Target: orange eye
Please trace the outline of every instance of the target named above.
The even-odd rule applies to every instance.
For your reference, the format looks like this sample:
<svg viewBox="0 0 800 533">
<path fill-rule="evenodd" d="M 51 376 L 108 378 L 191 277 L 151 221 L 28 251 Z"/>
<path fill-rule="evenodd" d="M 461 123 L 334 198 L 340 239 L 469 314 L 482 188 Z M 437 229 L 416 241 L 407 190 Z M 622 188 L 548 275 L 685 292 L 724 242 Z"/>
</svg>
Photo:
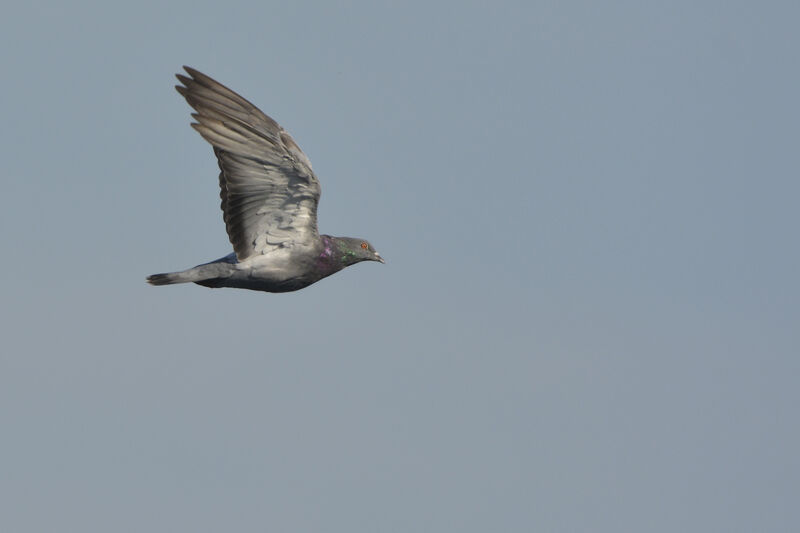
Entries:
<svg viewBox="0 0 800 533">
<path fill-rule="evenodd" d="M 366 242 L 362 242 L 361 244 L 361 248 L 363 249 L 367 249 L 368 247 L 367 243 Z"/>
</svg>

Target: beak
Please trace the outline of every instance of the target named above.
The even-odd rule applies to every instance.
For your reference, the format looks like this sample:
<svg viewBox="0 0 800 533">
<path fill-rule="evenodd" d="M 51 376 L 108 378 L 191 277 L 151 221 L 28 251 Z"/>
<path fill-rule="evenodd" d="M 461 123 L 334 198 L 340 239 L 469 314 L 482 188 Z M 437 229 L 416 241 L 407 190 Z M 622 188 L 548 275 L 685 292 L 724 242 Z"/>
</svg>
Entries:
<svg viewBox="0 0 800 533">
<path fill-rule="evenodd" d="M 381 262 L 379 263 L 385 264 L 385 261 L 378 252 L 374 252 L 375 260 Z"/>
</svg>

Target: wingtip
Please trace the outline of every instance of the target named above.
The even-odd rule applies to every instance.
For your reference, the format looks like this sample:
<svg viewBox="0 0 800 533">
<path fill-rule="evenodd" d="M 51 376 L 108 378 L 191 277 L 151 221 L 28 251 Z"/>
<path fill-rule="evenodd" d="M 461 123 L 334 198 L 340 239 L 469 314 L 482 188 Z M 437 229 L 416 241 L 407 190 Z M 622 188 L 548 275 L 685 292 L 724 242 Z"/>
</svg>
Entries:
<svg viewBox="0 0 800 533">
<path fill-rule="evenodd" d="M 185 65 L 181 68 L 190 76 L 187 76 L 181 72 L 175 74 L 175 76 L 179 81 L 185 85 L 189 83 L 198 81 L 198 79 L 202 77 L 202 73 L 191 67 Z"/>
<path fill-rule="evenodd" d="M 209 77 L 196 69 L 184 65 L 183 68 L 189 75 L 193 81 L 202 84 L 204 84 L 215 81 Z"/>
</svg>

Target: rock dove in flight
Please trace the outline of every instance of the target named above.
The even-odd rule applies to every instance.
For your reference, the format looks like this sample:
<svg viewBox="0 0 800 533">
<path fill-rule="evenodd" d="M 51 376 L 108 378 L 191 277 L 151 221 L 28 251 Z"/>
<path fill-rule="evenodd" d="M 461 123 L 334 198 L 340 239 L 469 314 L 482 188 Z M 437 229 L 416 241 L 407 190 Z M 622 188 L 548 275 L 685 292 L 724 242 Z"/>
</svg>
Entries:
<svg viewBox="0 0 800 533">
<path fill-rule="evenodd" d="M 317 226 L 317 207 L 320 195 L 320 185 L 309 160 L 289 134 L 271 118 L 242 97 L 211 78 L 189 67 L 183 67 L 190 77 L 176 74 L 181 84 L 175 88 L 194 109 L 192 127 L 212 145 L 221 171 L 219 175 L 221 206 L 226 230 L 235 253 L 181 272 L 154 274 L 146 279 L 152 286 L 191 282 L 208 287 L 230 287 L 272 292 L 287 292 L 301 289 L 358 262 L 365 261 L 385 262 L 368 241 L 356 238 L 320 235 Z"/>
</svg>

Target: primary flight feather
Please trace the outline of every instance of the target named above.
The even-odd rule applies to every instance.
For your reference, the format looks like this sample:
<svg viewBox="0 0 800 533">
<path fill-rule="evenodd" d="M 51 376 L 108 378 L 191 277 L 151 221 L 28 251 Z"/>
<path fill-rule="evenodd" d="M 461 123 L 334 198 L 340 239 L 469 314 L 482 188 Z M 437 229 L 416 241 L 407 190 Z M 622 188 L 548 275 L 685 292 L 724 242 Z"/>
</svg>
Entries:
<svg viewBox="0 0 800 533">
<path fill-rule="evenodd" d="M 150 275 L 147 280 L 152 286 L 191 282 L 210 287 L 230 287 L 273 292 L 286 292 L 301 289 L 348 266 L 363 261 L 384 261 L 367 240 L 320 235 L 317 226 L 317 207 L 320 196 L 320 185 L 309 160 L 289 134 L 271 118 L 241 96 L 195 69 L 183 67 L 189 76 L 178 74 L 178 91 L 194 109 L 192 127 L 212 145 L 220 168 L 219 180 L 221 204 L 226 231 L 235 252 L 222 258 L 179 272 Z"/>
</svg>

